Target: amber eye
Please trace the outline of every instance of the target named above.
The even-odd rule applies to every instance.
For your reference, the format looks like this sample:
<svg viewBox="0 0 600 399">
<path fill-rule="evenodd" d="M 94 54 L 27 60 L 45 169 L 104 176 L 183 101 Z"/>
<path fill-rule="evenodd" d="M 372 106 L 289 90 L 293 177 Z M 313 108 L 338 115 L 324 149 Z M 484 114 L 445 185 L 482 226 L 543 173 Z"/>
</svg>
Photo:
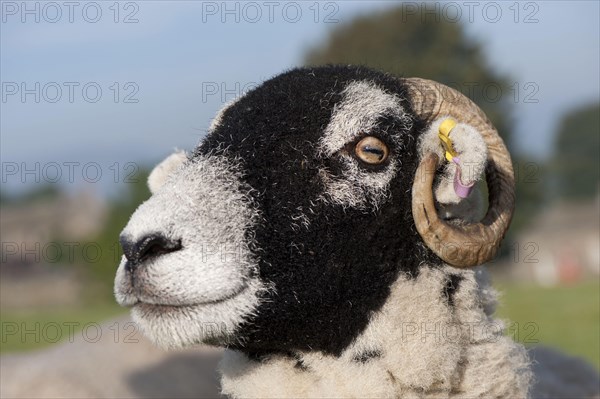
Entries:
<svg viewBox="0 0 600 399">
<path fill-rule="evenodd" d="M 377 138 L 372 136 L 367 136 L 357 143 L 355 147 L 355 153 L 358 158 L 367 164 L 376 165 L 382 164 L 387 158 L 389 153 L 389 150 L 387 146 L 384 142 Z"/>
</svg>

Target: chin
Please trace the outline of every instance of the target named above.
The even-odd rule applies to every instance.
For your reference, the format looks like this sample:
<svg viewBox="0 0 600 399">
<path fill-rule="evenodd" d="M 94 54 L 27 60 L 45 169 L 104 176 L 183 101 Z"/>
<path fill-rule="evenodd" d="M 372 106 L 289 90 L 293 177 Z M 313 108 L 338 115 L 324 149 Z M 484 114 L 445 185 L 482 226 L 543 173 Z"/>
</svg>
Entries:
<svg viewBox="0 0 600 399">
<path fill-rule="evenodd" d="M 243 323 L 251 320 L 260 302 L 260 294 L 264 289 L 262 284 L 258 280 L 250 281 L 244 289 L 234 296 L 217 302 L 188 305 L 161 305 L 139 302 L 132 306 L 131 313 L 133 320 L 137 323 L 141 330 L 154 344 L 167 349 L 177 349 L 198 344 L 205 344 L 219 346 L 226 346 L 232 343 L 240 343 L 235 333 Z"/>
</svg>

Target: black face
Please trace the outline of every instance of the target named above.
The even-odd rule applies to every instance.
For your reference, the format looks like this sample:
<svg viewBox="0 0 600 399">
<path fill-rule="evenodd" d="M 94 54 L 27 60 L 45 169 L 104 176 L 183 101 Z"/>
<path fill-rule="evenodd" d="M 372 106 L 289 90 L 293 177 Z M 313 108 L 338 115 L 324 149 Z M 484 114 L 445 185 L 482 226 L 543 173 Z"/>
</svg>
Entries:
<svg viewBox="0 0 600 399">
<path fill-rule="evenodd" d="M 320 170 L 326 168 L 331 174 L 343 178 L 344 165 L 340 156 L 324 157 L 319 155 L 317 145 L 330 120 L 335 105 L 341 101 L 344 88 L 352 81 L 370 81 L 387 92 L 407 99 L 402 81 L 380 73 L 357 67 L 321 67 L 293 70 L 266 82 L 226 110 L 219 125 L 196 150 L 196 155 L 211 153 L 233 158 L 242 163 L 245 182 L 254 189 L 254 195 L 264 220 L 252 233 L 260 249 L 256 251 L 261 279 L 274 285 L 275 291 L 260 305 L 257 316 L 244 325 L 238 333 L 244 343 L 240 349 L 252 354 L 301 350 L 318 350 L 338 355 L 365 328 L 371 315 L 384 304 L 392 284 L 402 272 L 415 277 L 422 261 L 434 266 L 440 262 L 424 245 L 414 226 L 411 211 L 411 186 L 417 163 L 417 138 L 424 124 L 413 116 L 412 126 L 405 126 L 398 118 L 382 118 L 373 134 L 389 147 L 390 155 L 398 158 L 398 170 L 391 183 L 389 197 L 377 208 L 357 209 L 347 208 L 320 200 L 326 188 Z M 383 165 L 360 164 L 368 173 L 378 173 Z M 296 218 L 303 213 L 309 221 L 307 228 Z M 406 112 L 413 114 L 407 101 L 403 105 Z M 379 157 L 378 149 L 367 150 Z"/>
</svg>

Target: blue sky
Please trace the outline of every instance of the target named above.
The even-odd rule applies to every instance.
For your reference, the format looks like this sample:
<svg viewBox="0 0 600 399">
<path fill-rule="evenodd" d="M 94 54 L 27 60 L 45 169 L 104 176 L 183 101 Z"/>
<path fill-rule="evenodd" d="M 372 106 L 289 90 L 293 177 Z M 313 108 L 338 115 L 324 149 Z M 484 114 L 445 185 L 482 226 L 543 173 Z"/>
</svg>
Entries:
<svg viewBox="0 0 600 399">
<path fill-rule="evenodd" d="M 35 169 L 35 163 L 96 162 L 103 169 L 105 183 L 114 180 L 112 166 L 116 162 L 123 173 L 125 162 L 153 163 L 176 148 L 192 149 L 202 137 L 216 111 L 237 92 L 254 85 L 288 68 L 301 64 L 305 51 L 325 39 L 328 31 L 362 13 L 398 6 L 397 2 L 346 1 L 342 2 L 254 2 L 249 6 L 241 2 L 148 1 L 126 2 L 75 2 L 70 23 L 69 9 L 58 2 L 58 9 L 45 3 L 32 1 L 26 3 L 31 13 L 23 12 L 22 2 L 2 1 L 1 48 L 0 72 L 2 83 L 0 156 L 3 164 Z M 519 148 L 540 159 L 549 153 L 557 123 L 562 115 L 576 107 L 599 99 L 600 41 L 599 3 L 595 1 L 554 1 L 550 2 L 470 2 L 428 3 L 432 7 L 444 7 L 448 19 L 456 19 L 464 25 L 469 36 L 483 43 L 490 64 L 501 72 L 509 74 L 520 91 L 515 110 L 516 135 Z M 13 191 L 35 182 L 35 175 L 7 174 L 3 171 L 3 190 Z M 39 104 L 32 93 L 21 98 L 22 85 L 40 95 Z M 97 102 L 93 102 L 98 86 L 102 92 Z M 538 103 L 524 102 L 527 94 Z M 128 16 L 138 22 L 123 23 Z M 69 98 L 69 87 L 73 88 L 72 103 Z M 62 182 L 67 182 L 64 168 Z"/>
</svg>

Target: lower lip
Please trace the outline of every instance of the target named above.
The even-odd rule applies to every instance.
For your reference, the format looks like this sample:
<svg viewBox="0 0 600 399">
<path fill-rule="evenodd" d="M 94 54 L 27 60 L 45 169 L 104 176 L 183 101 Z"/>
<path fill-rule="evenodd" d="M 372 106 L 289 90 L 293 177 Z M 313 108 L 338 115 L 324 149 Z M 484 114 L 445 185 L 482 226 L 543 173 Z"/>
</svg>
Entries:
<svg viewBox="0 0 600 399">
<path fill-rule="evenodd" d="M 155 304 L 138 300 L 139 301 L 132 305 L 135 307 L 140 307 L 145 310 L 149 310 L 154 309 L 162 311 L 176 310 L 180 310 L 188 308 L 208 306 L 214 305 L 228 301 L 233 299 L 245 292 L 249 288 L 245 284 L 241 289 L 232 294 L 228 295 L 223 298 L 217 300 L 197 303 L 185 304 Z"/>
<path fill-rule="evenodd" d="M 144 311 L 151 311 L 168 312 L 186 310 L 184 309 L 195 307 L 201 305 L 172 305 L 152 304 L 145 302 L 139 302 L 132 306 L 138 308 Z"/>
</svg>

